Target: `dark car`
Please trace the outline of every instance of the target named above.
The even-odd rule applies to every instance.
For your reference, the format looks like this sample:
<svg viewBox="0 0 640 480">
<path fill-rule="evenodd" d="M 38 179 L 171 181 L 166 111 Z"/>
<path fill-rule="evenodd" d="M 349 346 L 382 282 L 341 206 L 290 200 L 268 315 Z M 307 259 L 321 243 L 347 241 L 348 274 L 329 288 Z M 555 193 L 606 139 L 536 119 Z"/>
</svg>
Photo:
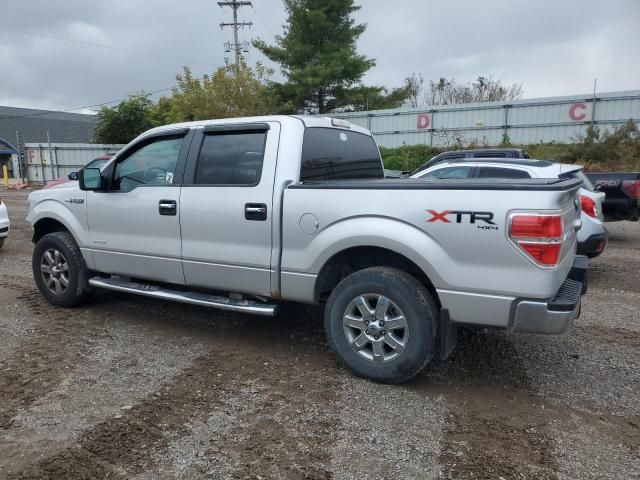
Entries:
<svg viewBox="0 0 640 480">
<path fill-rule="evenodd" d="M 588 173 L 587 176 L 594 185 L 595 189 L 605 193 L 606 197 L 603 206 L 603 212 L 605 217 L 605 221 L 611 221 L 626 220 L 637 221 L 640 217 L 640 173 Z"/>
</svg>

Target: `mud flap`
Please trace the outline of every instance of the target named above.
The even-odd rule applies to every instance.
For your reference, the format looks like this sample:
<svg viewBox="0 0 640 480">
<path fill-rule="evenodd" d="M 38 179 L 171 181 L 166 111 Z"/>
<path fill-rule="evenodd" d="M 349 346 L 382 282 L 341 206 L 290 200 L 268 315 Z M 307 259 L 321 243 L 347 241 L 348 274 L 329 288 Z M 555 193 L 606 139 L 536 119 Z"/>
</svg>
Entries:
<svg viewBox="0 0 640 480">
<path fill-rule="evenodd" d="M 457 345 L 457 338 L 458 328 L 456 324 L 450 320 L 448 309 L 441 309 L 440 314 L 440 356 L 441 360 L 445 360 L 453 351 Z"/>
</svg>

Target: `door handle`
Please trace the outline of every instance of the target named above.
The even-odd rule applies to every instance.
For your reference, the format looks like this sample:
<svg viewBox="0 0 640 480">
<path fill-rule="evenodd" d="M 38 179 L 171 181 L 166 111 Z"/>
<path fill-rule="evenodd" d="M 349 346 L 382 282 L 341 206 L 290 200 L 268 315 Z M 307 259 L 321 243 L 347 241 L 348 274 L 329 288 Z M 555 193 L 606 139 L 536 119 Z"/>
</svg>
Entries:
<svg viewBox="0 0 640 480">
<path fill-rule="evenodd" d="M 177 202 L 174 200 L 159 200 L 159 215 L 174 216 L 177 214 Z"/>
<path fill-rule="evenodd" d="M 266 204 L 262 203 L 246 203 L 245 206 L 245 220 L 261 221 L 265 221 L 267 218 L 267 208 Z"/>
</svg>

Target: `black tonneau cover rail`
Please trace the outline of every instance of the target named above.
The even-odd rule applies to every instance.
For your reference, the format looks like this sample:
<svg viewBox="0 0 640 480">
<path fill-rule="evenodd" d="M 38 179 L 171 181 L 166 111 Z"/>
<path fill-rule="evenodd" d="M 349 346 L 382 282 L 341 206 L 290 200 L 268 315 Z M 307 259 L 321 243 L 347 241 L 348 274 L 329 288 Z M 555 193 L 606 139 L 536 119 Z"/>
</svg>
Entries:
<svg viewBox="0 0 640 480">
<path fill-rule="evenodd" d="M 533 191 L 537 190 L 554 191 L 562 191 L 577 188 L 583 183 L 580 179 L 539 179 L 473 179 L 380 179 L 313 181 L 302 182 L 289 185 L 288 189 L 347 189 L 380 190 L 514 190 Z"/>
</svg>

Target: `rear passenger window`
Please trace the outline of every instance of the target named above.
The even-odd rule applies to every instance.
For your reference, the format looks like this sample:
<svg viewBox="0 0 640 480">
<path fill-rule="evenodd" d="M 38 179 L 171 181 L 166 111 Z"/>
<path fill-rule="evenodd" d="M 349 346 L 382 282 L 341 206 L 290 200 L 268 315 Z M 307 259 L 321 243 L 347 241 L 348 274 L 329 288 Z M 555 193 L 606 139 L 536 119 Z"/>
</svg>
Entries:
<svg viewBox="0 0 640 480">
<path fill-rule="evenodd" d="M 198 160 L 195 182 L 197 184 L 233 185 L 255 186 L 260 182 L 264 158 L 265 145 L 267 132 L 234 132 L 221 134 L 217 133 L 205 135 Z"/>
<path fill-rule="evenodd" d="M 457 166 L 455 167 L 448 167 L 435 170 L 428 173 L 418 178 L 426 178 L 449 179 L 454 179 L 467 178 L 472 168 L 468 166 Z"/>
<path fill-rule="evenodd" d="M 531 176 L 525 171 L 521 170 L 504 168 L 494 167 L 480 167 L 478 177 L 481 178 L 508 178 L 512 179 L 531 178 Z"/>
<path fill-rule="evenodd" d="M 345 179 L 359 179 L 384 178 L 384 173 L 378 149 L 372 137 L 364 134 L 341 129 L 313 127 L 305 129 L 302 152 L 302 162 L 300 176 L 301 181 L 311 181 Z"/>
</svg>

